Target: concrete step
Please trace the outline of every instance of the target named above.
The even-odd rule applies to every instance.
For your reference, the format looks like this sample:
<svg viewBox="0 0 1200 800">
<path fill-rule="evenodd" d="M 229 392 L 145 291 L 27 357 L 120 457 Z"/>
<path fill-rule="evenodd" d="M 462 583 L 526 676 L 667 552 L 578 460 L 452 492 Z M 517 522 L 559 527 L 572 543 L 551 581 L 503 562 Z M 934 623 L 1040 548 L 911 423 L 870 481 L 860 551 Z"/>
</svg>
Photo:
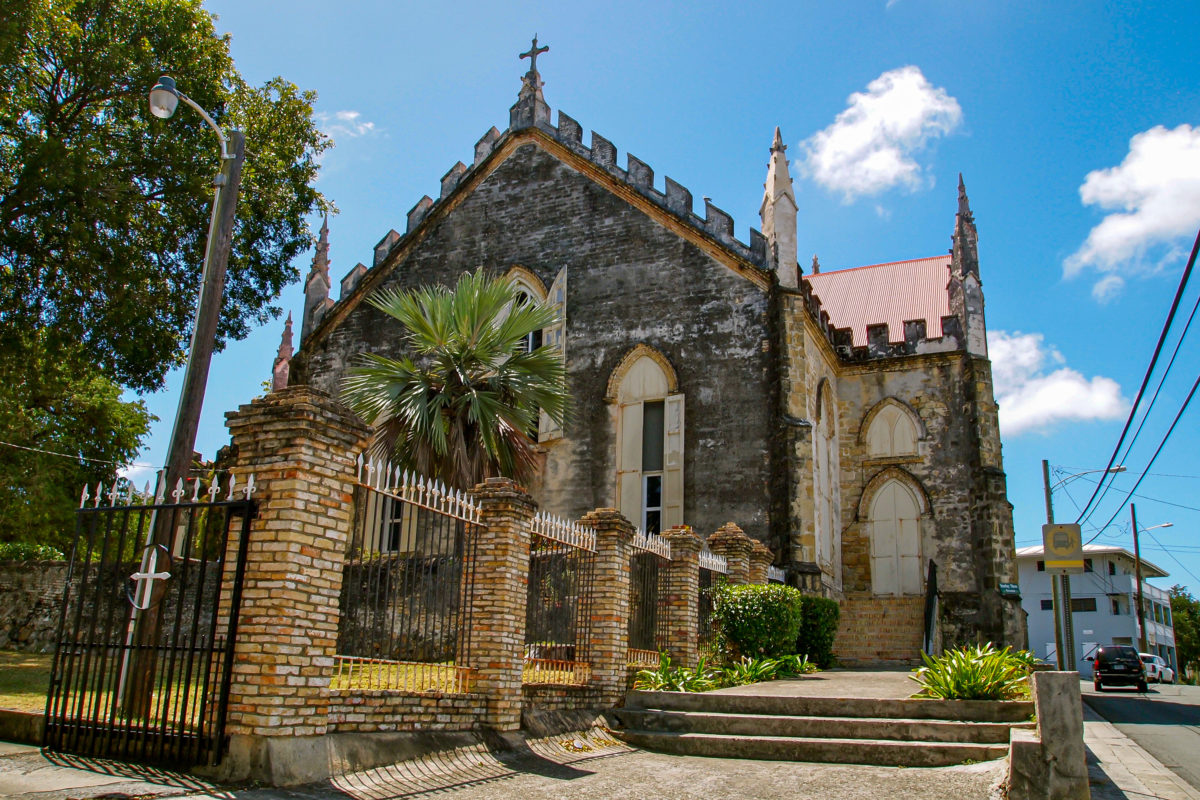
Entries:
<svg viewBox="0 0 1200 800">
<path fill-rule="evenodd" d="M 647 691 L 635 690 L 627 695 L 625 707 L 629 709 L 805 717 L 826 717 L 913 720 L 940 720 L 1001 723 L 1026 722 L 1035 710 L 1032 701 L 950 701 L 915 699 L 805 697 L 729 694 L 717 692 L 695 693 Z"/>
<path fill-rule="evenodd" d="M 647 710 L 625 708 L 616 713 L 624 728 L 649 733 L 695 733 L 812 739 L 916 741 L 982 744 L 1007 744 L 1011 727 L 1034 728 L 1032 723 L 1001 723 L 946 720 L 892 719 L 853 717 L 825 717 Z"/>
<path fill-rule="evenodd" d="M 1008 751 L 1008 745 L 941 742 L 793 737 L 748 736 L 703 733 L 677 733 L 625 730 L 616 732 L 621 739 L 634 746 L 665 753 L 714 757 L 876 765 L 884 766 L 929 767 L 951 766 L 969 761 L 985 761 L 1004 757 Z"/>
</svg>

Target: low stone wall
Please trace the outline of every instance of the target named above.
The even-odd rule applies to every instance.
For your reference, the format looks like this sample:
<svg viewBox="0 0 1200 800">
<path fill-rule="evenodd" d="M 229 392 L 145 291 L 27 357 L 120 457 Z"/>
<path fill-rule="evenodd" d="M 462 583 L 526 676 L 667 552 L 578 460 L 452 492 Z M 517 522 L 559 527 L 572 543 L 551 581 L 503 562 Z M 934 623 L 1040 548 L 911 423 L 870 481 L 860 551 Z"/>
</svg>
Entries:
<svg viewBox="0 0 1200 800">
<path fill-rule="evenodd" d="M 924 597 L 883 597 L 850 595 L 841 601 L 838 630 L 834 645 L 834 655 L 842 665 L 877 665 L 881 662 L 912 664 L 918 663 L 924 635 Z"/>
<path fill-rule="evenodd" d="M 0 562 L 0 648 L 28 652 L 52 652 L 60 615 L 62 596 L 67 569 L 66 562 Z"/>
<path fill-rule="evenodd" d="M 386 690 L 330 690 L 328 711 L 328 733 L 345 733 L 441 731 L 468 731 L 476 729 L 480 718 L 486 709 L 486 696 L 475 693 L 454 694 L 401 692 Z"/>
<path fill-rule="evenodd" d="M 601 708 L 603 704 L 601 691 L 596 687 L 591 686 L 555 685 L 524 685 L 522 689 L 523 713 L 595 710 Z"/>
</svg>

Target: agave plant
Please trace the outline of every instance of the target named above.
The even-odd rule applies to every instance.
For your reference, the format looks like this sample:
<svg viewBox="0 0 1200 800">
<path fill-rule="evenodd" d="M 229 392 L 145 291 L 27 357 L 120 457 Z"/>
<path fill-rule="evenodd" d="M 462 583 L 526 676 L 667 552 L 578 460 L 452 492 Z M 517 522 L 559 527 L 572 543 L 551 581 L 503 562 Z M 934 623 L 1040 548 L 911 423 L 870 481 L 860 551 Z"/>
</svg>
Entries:
<svg viewBox="0 0 1200 800">
<path fill-rule="evenodd" d="M 529 433 L 536 428 L 540 411 L 561 425 L 569 402 L 560 350 L 547 346 L 530 349 L 526 344 L 531 334 L 555 323 L 556 310 L 539 302 L 522 302 L 511 282 L 478 271 L 463 274 L 453 288 L 431 286 L 409 291 L 393 289 L 376 292 L 367 302 L 401 324 L 408 355 L 398 358 L 362 353 L 342 384 L 342 398 L 377 431 L 373 454 L 391 458 L 401 466 L 440 480 L 454 488 L 467 489 L 488 477 L 503 476 L 526 482 L 537 470 L 535 443 Z"/>
<path fill-rule="evenodd" d="M 1019 697 L 1023 692 L 1029 669 L 1024 654 L 1013 654 L 1008 647 L 998 650 L 991 644 L 970 646 L 947 651 L 937 659 L 922 653 L 925 665 L 909 677 L 922 687 L 916 696 L 940 699 L 971 700 L 1005 700 Z"/>
</svg>

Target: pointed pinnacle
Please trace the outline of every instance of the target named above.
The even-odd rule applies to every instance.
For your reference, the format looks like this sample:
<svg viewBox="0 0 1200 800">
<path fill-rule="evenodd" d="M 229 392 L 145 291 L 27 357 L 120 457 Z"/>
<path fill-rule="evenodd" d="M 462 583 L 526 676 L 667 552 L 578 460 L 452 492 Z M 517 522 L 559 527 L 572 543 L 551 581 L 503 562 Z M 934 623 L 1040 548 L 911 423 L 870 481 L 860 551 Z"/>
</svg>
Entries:
<svg viewBox="0 0 1200 800">
<path fill-rule="evenodd" d="M 958 210 L 959 214 L 971 215 L 971 213 L 963 179 L 962 174 L 959 172 L 958 197 Z"/>
<path fill-rule="evenodd" d="M 785 150 L 788 148 L 783 143 L 781 135 L 780 127 L 776 125 L 775 129 L 773 141 L 771 149 L 772 152 Z"/>
</svg>

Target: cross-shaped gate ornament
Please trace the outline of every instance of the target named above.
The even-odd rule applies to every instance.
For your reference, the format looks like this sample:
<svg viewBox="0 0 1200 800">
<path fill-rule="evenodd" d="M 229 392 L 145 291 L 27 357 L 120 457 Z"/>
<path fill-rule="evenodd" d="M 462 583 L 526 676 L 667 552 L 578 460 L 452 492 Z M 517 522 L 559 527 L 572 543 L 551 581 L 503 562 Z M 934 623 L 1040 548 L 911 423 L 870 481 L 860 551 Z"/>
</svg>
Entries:
<svg viewBox="0 0 1200 800">
<path fill-rule="evenodd" d="M 144 551 L 140 570 L 133 573 L 128 577 L 137 585 L 133 593 L 129 595 L 130 602 L 134 609 L 141 611 L 147 610 L 152 604 L 154 581 L 165 581 L 171 578 L 171 573 L 166 570 L 158 570 L 159 551 L 166 557 L 168 569 L 171 565 L 171 558 L 169 553 L 163 545 L 148 545 Z"/>
</svg>

